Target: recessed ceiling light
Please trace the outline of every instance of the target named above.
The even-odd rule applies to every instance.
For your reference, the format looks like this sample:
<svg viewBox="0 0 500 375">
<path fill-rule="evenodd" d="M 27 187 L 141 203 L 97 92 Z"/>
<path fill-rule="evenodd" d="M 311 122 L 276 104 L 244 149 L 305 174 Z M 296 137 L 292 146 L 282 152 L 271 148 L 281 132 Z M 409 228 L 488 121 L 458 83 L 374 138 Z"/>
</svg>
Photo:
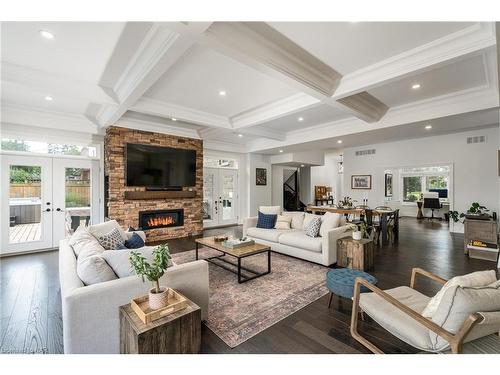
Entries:
<svg viewBox="0 0 500 375">
<path fill-rule="evenodd" d="M 416 90 L 417 89 L 421 88 L 421 84 L 417 83 L 416 83 L 412 85 L 412 89 Z"/>
<path fill-rule="evenodd" d="M 45 96 L 44 100 L 45 99 L 47 101 L 53 101 L 53 97 L 51 96 Z"/>
<path fill-rule="evenodd" d="M 426 124 L 425 129 L 430 130 L 428 129 L 432 129 L 432 125 L 427 125 Z"/>
<path fill-rule="evenodd" d="M 227 91 L 221 90 L 219 92 L 219 96 L 226 96 L 227 93 L 225 92 Z"/>
<path fill-rule="evenodd" d="M 54 39 L 54 34 L 53 34 L 50 32 L 46 30 L 39 30 L 40 35 L 45 38 L 48 39 Z"/>
<path fill-rule="evenodd" d="M 175 122 L 176 120 L 177 122 L 177 119 L 172 117 L 171 120 Z"/>
<path fill-rule="evenodd" d="M 283 153 L 283 150 L 281 149 L 278 151 L 281 153 Z"/>
<path fill-rule="evenodd" d="M 302 117 L 298 117 L 298 121 L 300 122 L 304 121 L 304 118 Z"/>
<path fill-rule="evenodd" d="M 301 163 L 301 167 L 304 167 L 306 165 L 302 164 Z"/>
<path fill-rule="evenodd" d="M 241 137 L 239 138 L 243 137 L 243 134 L 239 133 L 241 134 L 238 134 L 238 137 Z"/>
<path fill-rule="evenodd" d="M 338 140 L 337 143 L 340 144 L 344 141 L 341 140 Z"/>
</svg>

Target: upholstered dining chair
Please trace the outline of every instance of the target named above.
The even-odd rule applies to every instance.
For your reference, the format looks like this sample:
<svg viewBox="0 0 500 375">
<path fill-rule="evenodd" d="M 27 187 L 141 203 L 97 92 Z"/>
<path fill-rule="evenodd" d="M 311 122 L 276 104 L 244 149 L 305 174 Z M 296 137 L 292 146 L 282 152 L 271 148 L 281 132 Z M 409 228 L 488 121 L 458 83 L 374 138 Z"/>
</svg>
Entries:
<svg viewBox="0 0 500 375">
<path fill-rule="evenodd" d="M 353 306 L 351 320 L 351 336 L 374 353 L 383 354 L 382 350 L 369 341 L 358 332 L 358 315 L 361 310 L 386 330 L 403 341 L 414 347 L 427 352 L 441 352 L 451 349 L 452 353 L 460 353 L 465 342 L 471 341 L 500 331 L 500 280 L 480 288 L 453 286 L 447 288 L 432 318 L 427 318 L 422 315 L 431 298 L 415 290 L 417 275 L 424 276 L 441 284 L 445 284 L 447 280 L 419 268 L 413 268 L 412 273 L 410 287 L 402 286 L 384 291 L 362 278 L 356 278 L 354 287 Z M 372 291 L 367 293 L 361 293 L 362 286 Z"/>
</svg>

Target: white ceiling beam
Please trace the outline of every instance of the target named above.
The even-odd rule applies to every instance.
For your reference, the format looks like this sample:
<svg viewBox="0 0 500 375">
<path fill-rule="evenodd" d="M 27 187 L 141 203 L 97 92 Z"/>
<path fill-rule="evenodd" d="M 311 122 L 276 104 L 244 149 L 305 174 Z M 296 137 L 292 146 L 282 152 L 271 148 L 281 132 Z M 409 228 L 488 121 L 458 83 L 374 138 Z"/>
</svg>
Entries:
<svg viewBox="0 0 500 375">
<path fill-rule="evenodd" d="M 161 23 L 127 23 L 119 41 L 111 57 L 100 81 L 101 87 L 118 102 L 118 106 L 105 106 L 98 111 L 97 116 L 94 120 L 104 127 L 111 125 L 117 121 L 165 72 L 176 63 L 179 58 L 197 41 L 189 35 L 182 35 L 171 30 Z M 137 45 L 136 35 L 137 28 L 147 28 L 147 32 L 143 34 L 143 38 L 132 56 L 129 55 L 130 45 Z M 119 76 L 113 67 L 119 65 L 124 56 L 129 60 Z M 87 114 L 92 118 L 94 110 Z"/>
<path fill-rule="evenodd" d="M 210 127 L 199 130 L 198 129 L 198 133 L 202 139 L 223 139 L 227 135 L 228 131 L 232 131 L 235 134 L 241 134 L 244 136 L 249 136 L 261 138 L 265 138 L 280 141 L 284 141 L 286 138 L 286 133 L 278 131 L 272 129 L 268 129 L 257 127 L 249 127 L 237 129 L 225 129 Z"/>
<path fill-rule="evenodd" d="M 367 92 L 365 91 L 346 97 L 336 100 L 342 104 L 349 109 L 350 112 L 360 119 L 370 123 L 376 122 L 380 120 L 387 112 L 389 108 L 382 102 Z"/>
<path fill-rule="evenodd" d="M 161 123 L 136 118 L 126 114 L 121 117 L 115 125 L 127 128 L 135 129 L 178 136 L 198 139 L 200 138 L 198 133 L 196 129 L 182 127 L 180 123 L 179 126 L 167 125 L 169 124 Z"/>
</svg>

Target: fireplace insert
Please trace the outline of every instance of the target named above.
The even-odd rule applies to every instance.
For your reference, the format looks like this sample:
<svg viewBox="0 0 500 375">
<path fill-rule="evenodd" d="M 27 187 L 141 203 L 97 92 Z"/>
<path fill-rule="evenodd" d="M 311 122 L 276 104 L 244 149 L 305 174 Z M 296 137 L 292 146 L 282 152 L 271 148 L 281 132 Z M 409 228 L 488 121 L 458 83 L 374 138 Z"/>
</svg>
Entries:
<svg viewBox="0 0 500 375">
<path fill-rule="evenodd" d="M 184 223 L 184 209 L 168 209 L 170 210 L 165 210 L 143 211 L 139 212 L 139 225 L 142 230 L 156 229 L 160 228 L 182 226 Z"/>
</svg>

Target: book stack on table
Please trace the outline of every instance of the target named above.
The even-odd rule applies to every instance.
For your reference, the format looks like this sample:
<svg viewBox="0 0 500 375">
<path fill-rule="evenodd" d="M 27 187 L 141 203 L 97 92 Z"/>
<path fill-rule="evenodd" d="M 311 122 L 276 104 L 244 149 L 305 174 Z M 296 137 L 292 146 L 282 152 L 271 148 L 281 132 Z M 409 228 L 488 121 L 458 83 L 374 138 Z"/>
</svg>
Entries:
<svg viewBox="0 0 500 375">
<path fill-rule="evenodd" d="M 469 257 L 479 259 L 487 260 L 496 262 L 498 257 L 499 250 L 498 248 L 498 244 L 494 243 L 487 242 L 479 240 L 470 240 L 467 245 L 469 252 Z"/>
<path fill-rule="evenodd" d="M 223 242 L 222 245 L 230 249 L 234 249 L 246 246 L 252 245 L 255 243 L 254 240 L 245 238 L 243 239 L 229 239 Z"/>
</svg>

